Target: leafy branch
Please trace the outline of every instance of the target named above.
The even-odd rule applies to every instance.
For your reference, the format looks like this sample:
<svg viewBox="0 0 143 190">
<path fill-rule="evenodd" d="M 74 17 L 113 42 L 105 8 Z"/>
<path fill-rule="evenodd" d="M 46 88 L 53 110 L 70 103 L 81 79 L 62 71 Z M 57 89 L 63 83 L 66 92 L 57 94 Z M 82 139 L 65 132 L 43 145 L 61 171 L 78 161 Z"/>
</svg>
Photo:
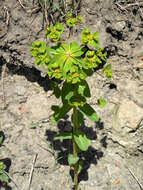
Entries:
<svg viewBox="0 0 143 190">
<path fill-rule="evenodd" d="M 107 54 L 103 49 L 99 47 L 99 41 L 97 32 L 92 33 L 89 29 L 84 29 L 81 33 L 81 43 L 79 44 L 75 41 L 71 41 L 67 44 L 61 37 L 64 30 L 65 26 L 57 22 L 55 25 L 46 28 L 46 34 L 50 40 L 55 45 L 48 47 L 46 46 L 46 42 L 42 41 L 37 41 L 33 42 L 30 48 L 32 54 L 35 58 L 35 64 L 40 66 L 45 65 L 48 76 L 52 79 L 54 78 L 60 80 L 65 81 L 60 88 L 56 82 L 52 81 L 51 85 L 53 89 L 54 93 L 57 98 L 61 98 L 62 102 L 62 106 L 53 105 L 52 109 L 54 113 L 50 120 L 53 122 L 57 122 L 65 116 L 68 112 L 72 110 L 71 121 L 73 124 L 73 128 L 71 132 L 65 132 L 56 136 L 55 139 L 59 139 L 61 140 L 68 139 L 72 140 L 73 144 L 73 154 L 69 154 L 68 159 L 69 165 L 74 168 L 74 190 L 78 190 L 78 175 L 82 167 L 82 162 L 78 156 L 78 152 L 87 151 L 90 145 L 90 141 L 80 128 L 82 123 L 83 117 L 85 116 L 94 122 L 98 122 L 99 118 L 96 112 L 87 102 L 87 98 L 91 97 L 90 89 L 86 80 L 87 77 L 92 75 L 95 69 L 99 67 L 103 62 L 105 63 L 107 59 Z M 75 17 L 71 14 L 69 14 L 66 22 L 70 34 L 74 26 L 82 22 L 81 16 Z M 104 67 L 102 72 L 109 80 L 112 75 L 111 66 L 110 64 Z M 103 98 L 99 98 L 96 104 L 102 107 L 107 103 Z M 69 35 L 70 39 L 73 36 Z"/>
</svg>

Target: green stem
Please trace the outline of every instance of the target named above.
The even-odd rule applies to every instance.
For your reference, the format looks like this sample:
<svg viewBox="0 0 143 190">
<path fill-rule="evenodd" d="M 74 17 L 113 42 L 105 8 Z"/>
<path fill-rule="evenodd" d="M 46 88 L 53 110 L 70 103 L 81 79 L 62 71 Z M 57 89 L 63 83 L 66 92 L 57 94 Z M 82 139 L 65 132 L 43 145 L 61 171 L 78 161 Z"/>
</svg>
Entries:
<svg viewBox="0 0 143 190">
<path fill-rule="evenodd" d="M 70 44 L 73 34 L 73 27 L 70 27 L 69 30 L 69 35 L 68 40 Z"/>
<path fill-rule="evenodd" d="M 78 119 L 77 116 L 77 109 L 75 105 L 73 108 L 73 134 L 77 134 L 76 133 L 78 127 L 77 120 Z M 78 161 L 74 166 L 74 190 L 77 190 L 78 188 Z M 73 139 L 73 156 L 76 157 L 77 157 L 77 145 L 75 141 L 74 142 L 74 137 Z"/>
</svg>

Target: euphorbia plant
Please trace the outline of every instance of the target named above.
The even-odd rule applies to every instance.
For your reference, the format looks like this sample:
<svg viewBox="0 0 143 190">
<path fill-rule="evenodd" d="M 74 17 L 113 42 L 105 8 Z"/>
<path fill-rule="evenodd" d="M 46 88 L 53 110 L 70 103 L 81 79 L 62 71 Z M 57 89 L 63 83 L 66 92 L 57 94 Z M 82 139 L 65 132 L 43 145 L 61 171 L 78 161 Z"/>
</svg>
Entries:
<svg viewBox="0 0 143 190">
<path fill-rule="evenodd" d="M 59 87 L 57 83 L 51 81 L 51 85 L 57 98 L 61 98 L 62 102 L 62 106 L 53 105 L 52 108 L 54 112 L 51 121 L 56 122 L 65 116 L 68 112 L 72 110 L 71 121 L 73 124 L 73 128 L 71 132 L 65 132 L 56 136 L 55 139 L 68 139 L 72 140 L 73 144 L 73 154 L 68 154 L 68 161 L 70 166 L 74 168 L 74 190 L 78 190 L 78 174 L 82 168 L 82 164 L 77 154 L 82 151 L 87 151 L 90 144 L 90 141 L 80 128 L 82 123 L 83 117 L 84 115 L 93 121 L 98 122 L 99 118 L 96 112 L 87 102 L 87 98 L 91 97 L 90 90 L 86 78 L 92 75 L 95 69 L 99 67 L 102 63 L 106 61 L 106 53 L 99 47 L 98 32 L 93 33 L 88 29 L 83 30 L 81 34 L 81 44 L 79 44 L 75 41 L 71 41 L 67 43 L 63 42 L 61 36 L 64 29 L 64 25 L 58 23 L 54 26 L 47 27 L 46 34 L 53 43 L 54 41 L 54 45 L 50 47 L 46 47 L 46 42 L 42 41 L 36 41 L 32 43 L 31 47 L 32 56 L 36 57 L 35 63 L 38 65 L 47 65 L 46 71 L 50 78 L 58 79 L 64 81 L 62 87 Z M 67 21 L 67 24 L 70 29 L 81 20 L 82 17 L 74 18 L 70 17 Z M 112 73 L 110 65 L 109 65 L 103 69 L 103 73 L 107 75 L 108 78 L 110 78 Z M 100 99 L 96 102 L 102 107 L 105 103 L 104 99 Z"/>
</svg>

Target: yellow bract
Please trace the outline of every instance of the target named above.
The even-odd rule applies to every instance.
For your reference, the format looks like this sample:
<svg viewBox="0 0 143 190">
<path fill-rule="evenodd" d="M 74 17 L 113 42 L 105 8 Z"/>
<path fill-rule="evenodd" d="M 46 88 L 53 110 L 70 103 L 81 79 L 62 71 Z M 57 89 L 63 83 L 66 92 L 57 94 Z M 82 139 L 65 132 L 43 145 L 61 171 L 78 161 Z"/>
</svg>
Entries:
<svg viewBox="0 0 143 190">
<path fill-rule="evenodd" d="M 89 35 L 87 38 L 89 39 L 87 40 L 92 40 L 93 39 L 92 36 Z"/>
<path fill-rule="evenodd" d="M 56 69 L 55 72 L 58 73 L 61 71 L 58 69 Z"/>
<path fill-rule="evenodd" d="M 78 77 L 80 75 L 78 73 L 74 73 L 73 76 L 74 77 Z"/>
<path fill-rule="evenodd" d="M 43 59 L 47 58 L 45 57 L 47 56 L 42 56 Z"/>
<path fill-rule="evenodd" d="M 90 58 L 89 61 L 91 63 L 93 63 L 94 59 L 92 58 Z"/>
</svg>

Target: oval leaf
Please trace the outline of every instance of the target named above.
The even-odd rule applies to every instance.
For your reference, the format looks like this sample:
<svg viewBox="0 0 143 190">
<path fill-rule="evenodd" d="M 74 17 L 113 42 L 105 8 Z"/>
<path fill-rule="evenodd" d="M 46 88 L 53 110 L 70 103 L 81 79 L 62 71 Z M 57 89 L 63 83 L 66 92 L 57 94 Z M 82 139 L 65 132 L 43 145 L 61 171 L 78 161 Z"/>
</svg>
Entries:
<svg viewBox="0 0 143 190">
<path fill-rule="evenodd" d="M 0 136 L 0 147 L 2 143 L 4 138 L 2 137 L 4 136 Z"/>
<path fill-rule="evenodd" d="M 0 177 L 0 181 L 8 183 L 8 179 L 9 179 L 7 175 L 2 171 L 1 170 Z"/>
<path fill-rule="evenodd" d="M 69 103 L 70 102 L 70 98 L 73 96 L 74 90 L 74 85 L 66 82 L 64 82 L 62 89 L 62 102 L 65 103 Z"/>
<path fill-rule="evenodd" d="M 80 173 L 83 167 L 83 162 L 81 161 L 79 161 L 78 168 L 78 175 Z"/>
<path fill-rule="evenodd" d="M 80 150 L 85 151 L 87 151 L 90 144 L 90 141 L 86 136 L 81 130 L 78 130 L 76 134 L 74 134 L 74 139 L 76 143 Z"/>
<path fill-rule="evenodd" d="M 55 123 L 56 122 L 62 118 L 69 112 L 72 107 L 73 106 L 67 105 L 69 104 L 65 104 L 61 107 L 56 106 L 52 106 L 52 110 L 55 112 L 51 118 L 51 122 Z"/>
<path fill-rule="evenodd" d="M 78 85 L 78 93 L 82 95 L 83 96 L 87 97 L 91 97 L 90 90 L 88 84 L 84 79 L 83 81 L 81 81 Z"/>
<path fill-rule="evenodd" d="M 106 104 L 106 103 L 105 99 L 101 98 L 97 100 L 99 101 L 97 102 L 99 107 L 101 107 L 101 108 L 105 106 Z"/>
<path fill-rule="evenodd" d="M 56 135 L 54 139 L 56 140 L 61 139 L 61 140 L 68 139 L 72 139 L 72 133 L 67 132 L 63 132 L 65 133 L 62 133 L 58 135 Z"/>
<path fill-rule="evenodd" d="M 71 164 L 71 166 L 77 163 L 79 159 L 79 157 L 75 157 L 71 154 L 69 154 L 68 157 L 68 162 L 70 166 Z"/>
<path fill-rule="evenodd" d="M 79 106 L 80 111 L 84 114 L 90 119 L 96 122 L 100 121 L 99 120 L 99 118 L 96 112 L 90 105 L 86 103 L 86 104 L 83 105 L 85 106 Z"/>
</svg>

